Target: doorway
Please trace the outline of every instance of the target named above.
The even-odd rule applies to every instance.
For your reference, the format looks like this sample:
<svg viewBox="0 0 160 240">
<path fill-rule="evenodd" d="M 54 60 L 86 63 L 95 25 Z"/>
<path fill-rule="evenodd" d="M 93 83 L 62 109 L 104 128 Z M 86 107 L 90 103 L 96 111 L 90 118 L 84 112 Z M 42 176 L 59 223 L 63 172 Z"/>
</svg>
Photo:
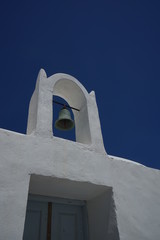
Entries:
<svg viewBox="0 0 160 240">
<path fill-rule="evenodd" d="M 74 200 L 70 199 L 54 198 L 33 195 L 29 197 L 27 207 L 25 224 L 24 231 L 23 240 L 88 240 L 87 232 L 87 214 L 86 210 L 85 201 Z"/>
</svg>

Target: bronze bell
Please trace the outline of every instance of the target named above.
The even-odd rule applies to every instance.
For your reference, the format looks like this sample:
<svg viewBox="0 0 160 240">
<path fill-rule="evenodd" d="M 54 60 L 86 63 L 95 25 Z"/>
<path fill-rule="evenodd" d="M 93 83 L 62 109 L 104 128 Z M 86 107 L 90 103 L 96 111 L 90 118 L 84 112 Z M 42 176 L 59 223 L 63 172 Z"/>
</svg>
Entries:
<svg viewBox="0 0 160 240">
<path fill-rule="evenodd" d="M 57 130 L 62 130 L 66 131 L 72 129 L 74 126 L 74 122 L 71 118 L 71 114 L 70 114 L 69 110 L 64 107 L 60 110 L 59 115 L 59 116 L 55 123 L 55 128 L 59 129 Z"/>
</svg>

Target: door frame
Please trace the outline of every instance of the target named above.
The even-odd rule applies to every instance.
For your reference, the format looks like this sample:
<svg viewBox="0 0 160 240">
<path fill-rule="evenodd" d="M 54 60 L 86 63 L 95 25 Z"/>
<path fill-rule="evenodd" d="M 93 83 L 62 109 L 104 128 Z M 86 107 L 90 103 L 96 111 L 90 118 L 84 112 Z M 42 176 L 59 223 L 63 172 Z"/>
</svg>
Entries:
<svg viewBox="0 0 160 240">
<path fill-rule="evenodd" d="M 84 200 L 77 200 L 73 199 L 63 198 L 48 196 L 37 195 L 33 194 L 29 194 L 28 197 L 28 202 L 29 200 L 33 201 L 48 202 L 63 204 L 75 205 L 84 206 L 86 205 L 86 201 Z"/>
</svg>

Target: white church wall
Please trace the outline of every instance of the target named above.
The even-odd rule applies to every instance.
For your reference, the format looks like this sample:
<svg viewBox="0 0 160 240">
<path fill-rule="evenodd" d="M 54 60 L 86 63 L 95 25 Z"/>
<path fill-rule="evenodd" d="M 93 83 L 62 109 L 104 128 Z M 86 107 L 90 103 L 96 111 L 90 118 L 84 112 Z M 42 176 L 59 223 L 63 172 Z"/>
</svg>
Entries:
<svg viewBox="0 0 160 240">
<path fill-rule="evenodd" d="M 86 99 L 86 106 L 85 114 L 88 114 L 84 121 L 88 126 L 86 132 L 86 138 L 89 140 L 83 142 L 84 132 L 80 137 L 80 141 L 76 142 L 54 137 L 52 131 L 52 95 L 55 94 L 53 88 L 53 84 L 60 79 L 64 79 L 64 75 L 59 74 L 53 77 L 47 78 L 44 71 L 40 71 L 35 91 L 30 104 L 27 135 L 0 129 L 0 217 L 0 239 L 5 240 L 22 240 L 23 235 L 28 193 L 52 195 L 60 194 L 59 197 L 66 197 L 86 200 L 89 214 L 90 230 L 91 240 L 99 240 L 99 235 L 102 227 L 98 222 L 96 230 L 93 218 L 95 215 L 100 219 L 105 219 L 106 227 L 101 236 L 110 240 L 116 240 L 120 239 L 125 240 L 160 240 L 160 171 L 148 168 L 142 165 L 133 162 L 107 155 L 104 149 L 95 97 L 94 93 L 88 94 L 77 80 L 71 77 L 71 81 L 74 81 L 83 92 L 79 99 L 83 103 L 82 99 Z M 112 198 L 109 210 L 109 198 L 106 196 L 108 187 L 113 190 Z M 68 100 L 69 104 L 74 102 L 65 96 L 65 92 L 59 92 L 60 84 L 57 88 L 57 94 L 61 94 L 63 98 Z M 54 187 L 54 191 L 46 187 L 48 180 Z M 88 189 L 92 190 L 87 198 Z M 69 75 L 65 75 L 65 79 L 70 79 Z M 61 185 L 61 192 L 57 192 Z M 38 184 L 34 188 L 36 180 Z M 78 185 L 78 192 L 75 190 Z M 78 129 L 77 134 L 81 134 Z M 65 190 L 63 186 L 68 186 Z M 93 195 L 98 192 L 97 196 Z M 93 207 L 96 206 L 95 212 Z M 79 194 L 76 198 L 75 194 Z"/>
<path fill-rule="evenodd" d="M 1 185 L 0 204 L 0 214 L 1 216 L 0 233 L 2 240 L 6 235 L 8 239 L 22 239 L 28 191 L 29 191 L 29 181 L 31 174 L 54 177 L 62 179 L 68 179 L 73 181 L 88 182 L 99 185 L 112 187 L 114 192 L 114 198 L 117 216 L 117 221 L 120 238 L 125 240 L 140 239 L 153 239 L 158 240 L 160 235 L 159 229 L 160 209 L 160 191 L 159 187 L 160 179 L 160 172 L 132 162 L 127 162 L 121 159 L 110 158 L 103 154 L 92 151 L 86 146 L 82 144 L 57 138 L 44 138 L 36 136 L 19 134 L 5 130 L 0 129 L 0 136 L 1 168 L 0 181 Z"/>
</svg>

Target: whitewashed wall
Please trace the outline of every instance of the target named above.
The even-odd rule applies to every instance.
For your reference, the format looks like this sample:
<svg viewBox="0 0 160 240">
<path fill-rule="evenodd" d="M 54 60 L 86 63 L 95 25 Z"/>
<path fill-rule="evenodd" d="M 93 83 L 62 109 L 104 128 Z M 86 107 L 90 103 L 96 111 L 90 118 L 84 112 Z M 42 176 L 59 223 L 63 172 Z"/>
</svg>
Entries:
<svg viewBox="0 0 160 240">
<path fill-rule="evenodd" d="M 106 221 L 106 226 L 100 240 L 106 239 L 113 240 L 160 240 L 160 171 L 148 168 L 142 165 L 116 157 L 108 156 L 104 148 L 95 97 L 93 93 L 89 94 L 79 82 L 71 76 L 63 74 L 57 74 L 48 78 L 43 70 L 41 70 L 37 82 L 36 88 L 31 101 L 29 115 L 27 135 L 17 133 L 2 129 L 0 129 L 0 239 L 5 240 L 22 240 L 24 225 L 28 192 L 35 193 L 34 186 L 34 180 L 29 188 L 30 176 L 41 176 L 37 179 L 43 181 L 43 177 L 49 179 L 55 187 L 57 178 L 65 184 L 70 181 L 72 188 L 68 187 L 68 192 L 63 192 L 63 186 L 61 192 L 56 192 L 57 187 L 52 194 L 48 188 L 48 193 L 62 197 L 76 198 L 76 189 L 78 189 L 77 199 L 83 199 L 87 200 L 90 217 L 90 222 L 92 222 L 92 215 L 99 214 L 92 211 L 94 204 L 98 206 L 97 201 L 103 203 L 100 207 L 99 212 L 102 212 L 102 207 L 104 203 L 104 211 L 108 217 Z M 76 131 L 77 143 L 52 136 L 52 94 L 58 95 L 64 98 L 72 105 L 73 101 L 75 107 L 83 109 L 80 123 L 78 117 L 75 113 L 76 123 L 77 127 Z M 107 189 L 112 189 L 113 194 L 110 205 L 107 196 Z M 80 134 L 83 118 L 87 128 Z M 100 231 L 101 226 L 97 224 L 97 232 Z M 45 194 L 43 189 L 40 188 L 41 194 Z M 91 240 L 99 240 L 91 236 Z M 106 219 L 104 214 L 101 219 Z M 95 223 L 91 223 L 92 229 Z M 88 194 L 88 189 L 92 190 Z M 66 86 L 70 86 L 68 90 Z M 74 88 L 76 92 L 74 96 Z M 72 193 L 71 189 L 75 189 Z M 101 198 L 102 194 L 105 198 Z"/>
</svg>

